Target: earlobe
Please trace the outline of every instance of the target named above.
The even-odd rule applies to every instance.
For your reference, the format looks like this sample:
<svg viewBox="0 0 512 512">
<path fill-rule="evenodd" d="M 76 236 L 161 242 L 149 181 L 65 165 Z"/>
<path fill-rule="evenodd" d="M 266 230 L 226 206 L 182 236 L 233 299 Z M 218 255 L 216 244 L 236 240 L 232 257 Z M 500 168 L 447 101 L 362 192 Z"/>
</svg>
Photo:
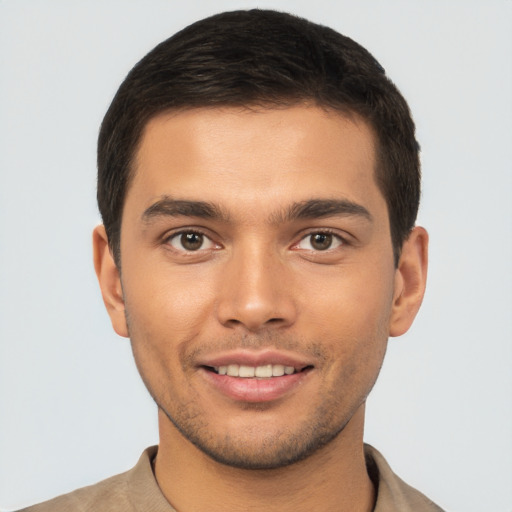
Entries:
<svg viewBox="0 0 512 512">
<path fill-rule="evenodd" d="M 120 274 L 109 247 L 108 240 L 105 229 L 103 225 L 98 225 L 93 232 L 93 249 L 94 265 L 101 291 L 104 303 L 111 320 L 113 328 L 117 334 L 124 337 L 128 337 L 128 332 L 125 315 L 125 308 L 121 283 Z"/>
<path fill-rule="evenodd" d="M 421 305 L 425 291 L 428 262 L 428 234 L 423 227 L 415 227 L 403 245 L 401 255 L 395 275 L 395 283 L 393 305 L 390 321 L 389 332 L 390 336 L 399 336 L 405 333 L 410 327 Z"/>
</svg>

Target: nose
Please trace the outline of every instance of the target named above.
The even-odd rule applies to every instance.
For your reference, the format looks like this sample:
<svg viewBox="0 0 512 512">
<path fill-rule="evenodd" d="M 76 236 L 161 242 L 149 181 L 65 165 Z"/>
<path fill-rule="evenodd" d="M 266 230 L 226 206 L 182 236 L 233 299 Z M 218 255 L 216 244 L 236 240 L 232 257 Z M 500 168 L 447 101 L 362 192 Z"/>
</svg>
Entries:
<svg viewBox="0 0 512 512">
<path fill-rule="evenodd" d="M 290 270 L 279 255 L 264 247 L 258 249 L 253 245 L 244 249 L 240 248 L 233 253 L 223 270 L 217 309 L 218 320 L 223 325 L 231 328 L 242 327 L 248 331 L 255 332 L 270 328 L 283 328 L 291 325 L 296 321 L 297 309 L 293 292 L 293 281 L 290 277 Z"/>
</svg>

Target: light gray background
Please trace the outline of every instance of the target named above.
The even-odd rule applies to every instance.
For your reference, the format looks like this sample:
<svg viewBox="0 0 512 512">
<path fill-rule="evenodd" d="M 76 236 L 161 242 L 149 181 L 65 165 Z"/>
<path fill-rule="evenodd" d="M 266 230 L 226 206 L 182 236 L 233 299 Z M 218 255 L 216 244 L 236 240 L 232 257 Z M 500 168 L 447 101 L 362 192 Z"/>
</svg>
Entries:
<svg viewBox="0 0 512 512">
<path fill-rule="evenodd" d="M 95 203 L 95 144 L 99 123 L 119 83 L 134 63 L 159 42 L 192 21 L 218 11 L 257 6 L 288 10 L 331 26 L 366 46 L 380 61 L 407 98 L 414 113 L 423 150 L 424 193 L 420 221 L 431 233 L 431 261 L 428 290 L 422 310 L 409 335 L 391 341 L 382 374 L 368 404 L 366 440 L 381 449 L 397 473 L 450 511 L 512 511 L 512 445 L 511 266 L 512 2 L 506 0 L 422 1 L 226 1 L 99 1 L 0 0 L 0 508 L 17 508 L 93 482 L 133 466 L 143 448 L 157 441 L 156 410 L 140 381 L 131 358 L 129 343 L 112 333 L 95 280 L 91 259 L 90 232 L 99 219 Z"/>
</svg>

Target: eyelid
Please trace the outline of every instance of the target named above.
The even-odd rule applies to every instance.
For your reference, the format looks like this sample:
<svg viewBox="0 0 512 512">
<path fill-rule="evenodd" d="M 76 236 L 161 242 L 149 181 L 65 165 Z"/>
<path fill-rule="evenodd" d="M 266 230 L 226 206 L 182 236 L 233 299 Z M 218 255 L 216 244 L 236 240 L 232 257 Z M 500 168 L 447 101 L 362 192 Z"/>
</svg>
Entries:
<svg viewBox="0 0 512 512">
<path fill-rule="evenodd" d="M 319 253 L 327 253 L 331 251 L 335 250 L 340 247 L 350 245 L 348 238 L 348 236 L 344 236 L 337 231 L 329 228 L 313 228 L 304 233 L 301 235 L 299 240 L 293 244 L 292 249 L 304 250 L 307 251 L 307 250 Z M 298 247 L 301 242 L 311 236 L 316 234 L 327 234 L 332 236 L 337 239 L 340 243 L 335 247 L 326 249 L 322 251 L 314 248 L 308 249 L 302 249 Z"/>
<path fill-rule="evenodd" d="M 213 240 L 212 236 L 204 230 L 194 227 L 181 227 L 175 231 L 167 232 L 162 238 L 162 243 L 168 246 L 174 250 L 181 253 L 186 254 L 196 254 L 213 249 L 218 249 L 222 247 L 220 244 Z M 211 246 L 206 248 L 202 248 L 194 251 L 183 248 L 181 249 L 171 244 L 171 240 L 178 238 L 185 234 L 194 234 L 201 235 L 205 239 L 209 241 Z"/>
</svg>

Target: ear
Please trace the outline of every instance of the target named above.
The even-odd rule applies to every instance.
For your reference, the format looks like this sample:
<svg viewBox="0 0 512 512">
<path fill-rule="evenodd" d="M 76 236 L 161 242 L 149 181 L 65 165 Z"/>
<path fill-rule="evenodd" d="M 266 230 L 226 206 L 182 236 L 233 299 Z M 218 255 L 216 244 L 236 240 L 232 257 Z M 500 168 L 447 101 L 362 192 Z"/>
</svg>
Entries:
<svg viewBox="0 0 512 512">
<path fill-rule="evenodd" d="M 390 336 L 399 336 L 405 333 L 410 327 L 421 305 L 425 290 L 428 264 L 428 234 L 423 227 L 415 227 L 411 232 L 408 238 L 403 244 L 400 258 L 395 274 L 395 282 L 394 295 L 389 330 Z"/>
<path fill-rule="evenodd" d="M 93 246 L 94 266 L 99 283 L 104 303 L 111 320 L 113 328 L 117 334 L 124 337 L 129 337 L 125 314 L 125 307 L 121 283 L 120 274 L 109 247 L 106 231 L 103 225 L 98 225 L 93 232 Z"/>
</svg>

